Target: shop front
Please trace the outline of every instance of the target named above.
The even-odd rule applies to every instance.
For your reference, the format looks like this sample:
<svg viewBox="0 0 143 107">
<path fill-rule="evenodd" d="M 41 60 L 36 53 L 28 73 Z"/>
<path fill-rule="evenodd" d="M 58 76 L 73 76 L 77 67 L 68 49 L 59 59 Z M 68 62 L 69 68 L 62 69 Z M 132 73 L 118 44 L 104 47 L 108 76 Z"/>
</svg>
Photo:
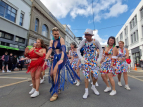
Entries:
<svg viewBox="0 0 143 107">
<path fill-rule="evenodd" d="M 133 63 L 135 66 L 135 63 L 137 67 L 140 67 L 140 57 L 141 59 L 140 50 L 138 46 L 137 48 L 135 48 L 131 50 L 133 58 Z"/>
</svg>

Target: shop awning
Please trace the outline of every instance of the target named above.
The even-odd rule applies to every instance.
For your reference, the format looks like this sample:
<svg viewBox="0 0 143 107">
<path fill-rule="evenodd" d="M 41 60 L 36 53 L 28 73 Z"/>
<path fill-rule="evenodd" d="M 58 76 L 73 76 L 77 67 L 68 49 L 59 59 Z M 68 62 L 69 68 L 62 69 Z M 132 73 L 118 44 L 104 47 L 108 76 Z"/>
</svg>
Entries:
<svg viewBox="0 0 143 107">
<path fill-rule="evenodd" d="M 12 47 L 1 45 L 0 44 L 0 48 L 2 48 L 14 50 L 18 50 L 20 49 Z"/>
<path fill-rule="evenodd" d="M 26 46 L 30 49 L 34 46 Z"/>
</svg>

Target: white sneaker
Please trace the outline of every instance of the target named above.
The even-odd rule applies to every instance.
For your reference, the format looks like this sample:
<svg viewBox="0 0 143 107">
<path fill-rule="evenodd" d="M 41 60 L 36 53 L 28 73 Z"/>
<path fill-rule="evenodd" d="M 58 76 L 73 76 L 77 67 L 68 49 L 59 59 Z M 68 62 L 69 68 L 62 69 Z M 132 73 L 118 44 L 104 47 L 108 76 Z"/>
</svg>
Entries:
<svg viewBox="0 0 143 107">
<path fill-rule="evenodd" d="M 7 72 L 10 72 L 8 69 Z"/>
<path fill-rule="evenodd" d="M 80 84 L 80 82 L 78 80 L 76 86 L 79 86 Z"/>
<path fill-rule="evenodd" d="M 108 92 L 111 91 L 111 87 L 106 87 L 106 90 L 105 88 L 104 92 Z"/>
<path fill-rule="evenodd" d="M 125 85 L 125 89 L 130 90 L 131 90 L 129 86 L 130 85 Z"/>
<path fill-rule="evenodd" d="M 40 82 L 41 85 L 44 81 L 44 79 L 41 79 Z"/>
<path fill-rule="evenodd" d="M 116 95 L 116 90 L 112 90 L 110 94 L 108 94 L 112 96 Z"/>
<path fill-rule="evenodd" d="M 31 86 L 33 86 L 33 84 L 28 85 Z"/>
<path fill-rule="evenodd" d="M 91 86 L 93 83 L 94 82 L 91 82 Z"/>
<path fill-rule="evenodd" d="M 91 87 L 91 88 L 96 95 L 99 95 L 100 94 L 95 87 Z"/>
<path fill-rule="evenodd" d="M 36 89 L 34 88 L 32 88 L 30 92 L 29 93 L 29 94 L 33 94 L 34 93 Z"/>
<path fill-rule="evenodd" d="M 5 73 L 4 69 L 3 71 L 2 69 L 2 73 Z"/>
<path fill-rule="evenodd" d="M 90 82 L 90 79 L 88 79 L 88 82 Z"/>
<path fill-rule="evenodd" d="M 88 97 L 88 93 L 86 91 L 83 96 L 83 99 L 86 99 Z"/>
<path fill-rule="evenodd" d="M 118 84 L 121 88 L 122 86 L 121 82 L 118 82 Z"/>
<path fill-rule="evenodd" d="M 98 82 L 97 81 L 95 85 L 98 86 L 99 86 Z"/>
<path fill-rule="evenodd" d="M 77 83 L 77 80 L 76 80 L 72 83 L 75 84 Z"/>
<path fill-rule="evenodd" d="M 31 96 L 33 98 L 38 96 L 39 95 L 39 91 L 35 91 Z"/>
</svg>

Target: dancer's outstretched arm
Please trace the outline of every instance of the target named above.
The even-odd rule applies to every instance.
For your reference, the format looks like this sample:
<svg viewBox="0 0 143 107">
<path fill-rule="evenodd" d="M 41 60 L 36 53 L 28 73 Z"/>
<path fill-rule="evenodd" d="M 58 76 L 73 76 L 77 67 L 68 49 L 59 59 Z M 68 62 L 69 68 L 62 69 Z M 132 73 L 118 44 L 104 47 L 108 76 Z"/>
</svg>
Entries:
<svg viewBox="0 0 143 107">
<path fill-rule="evenodd" d="M 52 52 L 52 50 L 53 40 L 51 40 L 50 43 L 48 51 L 45 59 L 48 59 L 50 56 Z"/>
</svg>

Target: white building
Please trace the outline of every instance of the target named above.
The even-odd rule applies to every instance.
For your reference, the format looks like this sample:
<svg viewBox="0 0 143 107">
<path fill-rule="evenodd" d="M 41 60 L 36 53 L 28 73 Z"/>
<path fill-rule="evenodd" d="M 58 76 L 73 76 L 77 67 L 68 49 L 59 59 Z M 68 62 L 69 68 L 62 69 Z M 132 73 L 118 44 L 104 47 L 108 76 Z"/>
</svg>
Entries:
<svg viewBox="0 0 143 107">
<path fill-rule="evenodd" d="M 138 66 L 140 66 L 140 59 L 143 59 L 143 0 L 141 0 L 139 4 L 129 18 L 123 26 L 119 32 L 116 36 L 116 42 L 117 46 L 119 41 L 124 41 L 125 45 L 125 47 L 127 47 L 129 51 L 129 55 L 132 61 L 131 64 L 131 65 L 133 68 L 135 63 Z"/>
<path fill-rule="evenodd" d="M 70 44 L 73 42 L 75 42 L 78 47 L 78 43 L 79 44 L 76 40 L 76 37 L 67 25 L 63 25 L 65 29 L 66 33 L 65 42 L 67 50 L 67 52 L 68 52 L 70 48 Z"/>
<path fill-rule="evenodd" d="M 22 55 L 24 51 L 27 44 L 27 39 L 29 30 L 31 14 L 31 7 L 32 3 L 31 0 L 0 0 L 0 47 L 1 45 L 0 49 L 3 50 L 0 55 L 0 57 L 2 53 L 3 55 L 5 51 L 9 51 L 7 52 L 9 53 L 13 52 L 11 53 L 18 55 Z"/>
</svg>

